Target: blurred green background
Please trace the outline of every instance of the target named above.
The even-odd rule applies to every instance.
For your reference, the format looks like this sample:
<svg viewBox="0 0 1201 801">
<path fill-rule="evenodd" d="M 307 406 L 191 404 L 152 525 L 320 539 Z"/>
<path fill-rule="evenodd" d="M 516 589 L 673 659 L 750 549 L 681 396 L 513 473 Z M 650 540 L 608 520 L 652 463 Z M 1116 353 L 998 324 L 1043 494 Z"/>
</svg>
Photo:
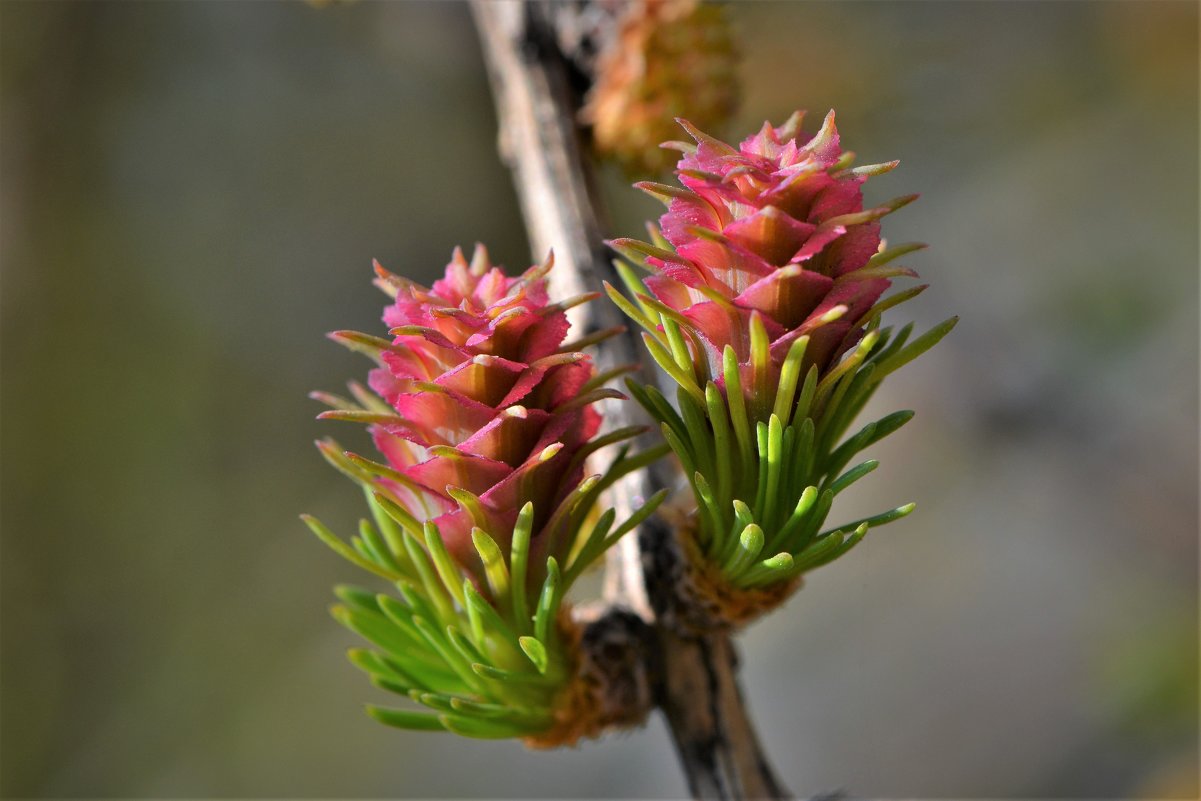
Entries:
<svg viewBox="0 0 1201 801">
<path fill-rule="evenodd" d="M 360 578 L 316 541 L 295 517 L 308 510 L 345 532 L 361 512 L 361 496 L 319 459 L 310 441 L 339 427 L 315 422 L 310 388 L 336 389 L 368 364 L 322 338 L 335 327 L 376 331 L 384 298 L 370 286 L 370 259 L 423 280 L 440 270 L 454 245 L 483 241 L 511 269 L 530 263 L 513 190 L 495 152 L 495 117 L 467 8 L 461 3 L 358 3 L 319 10 L 300 3 L 4 2 L 0 4 L 2 220 L 2 794 L 12 797 L 679 797 L 685 792 L 662 724 L 560 753 L 387 730 L 362 715 L 361 702 L 380 698 L 342 656 L 354 639 L 326 615 L 332 583 Z M 885 221 L 889 238 L 933 244 L 907 261 L 934 286 L 906 309 L 924 326 L 957 312 L 963 323 L 939 348 L 890 380 L 874 409 L 916 408 L 913 424 L 874 450 L 884 465 L 838 513 L 841 518 L 916 499 L 919 511 L 812 578 L 787 607 L 743 636 L 746 687 L 769 751 L 796 793 L 843 787 L 863 797 L 1196 797 L 1198 734 L 1198 5 L 1188 2 L 1022 3 L 744 3 L 731 10 L 744 50 L 744 101 L 732 137 L 801 108 L 837 108 L 844 141 L 865 162 L 900 158 L 902 168 L 867 185 L 869 202 L 919 190 L 923 200 Z M 609 169 L 604 178 L 619 232 L 635 234 L 658 209 Z"/>
</svg>

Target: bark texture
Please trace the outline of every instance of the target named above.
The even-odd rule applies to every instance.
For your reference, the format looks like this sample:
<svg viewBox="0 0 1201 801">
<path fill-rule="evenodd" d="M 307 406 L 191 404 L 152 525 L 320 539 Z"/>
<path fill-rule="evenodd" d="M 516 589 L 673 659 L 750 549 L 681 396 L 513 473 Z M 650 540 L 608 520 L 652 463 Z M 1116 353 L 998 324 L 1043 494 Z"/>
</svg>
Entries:
<svg viewBox="0 0 1201 801">
<path fill-rule="evenodd" d="M 556 4 L 515 0 L 473 0 L 472 6 L 484 48 L 499 118 L 501 155 L 512 170 L 535 260 L 554 250 L 557 268 L 551 273 L 551 290 L 558 298 L 600 290 L 602 282 L 616 280 L 603 239 L 603 220 L 582 151 L 576 119 L 595 42 L 603 41 L 613 16 L 602 11 L 589 13 L 590 4 Z M 639 673 L 631 685 L 651 687 L 650 698 L 666 717 L 694 799 L 777 799 L 790 797 L 774 773 L 756 735 L 737 681 L 737 655 L 727 632 L 685 633 L 670 625 L 679 602 L 674 578 L 680 574 L 680 557 L 667 523 L 656 516 L 615 548 L 607 566 L 606 607 L 589 611 L 598 626 L 607 616 L 621 616 L 624 628 L 645 626 L 643 659 L 632 664 L 623 650 L 624 669 Z M 617 485 L 609 501 L 623 516 L 671 479 L 643 470 Z M 615 308 L 603 302 L 573 308 L 573 329 L 582 335 L 624 324 Z M 598 369 L 639 362 L 640 347 L 634 334 L 629 333 L 604 341 L 597 354 Z M 606 418 L 615 427 L 643 421 L 636 404 L 627 402 L 605 408 Z M 589 656 L 604 661 L 603 653 Z"/>
</svg>

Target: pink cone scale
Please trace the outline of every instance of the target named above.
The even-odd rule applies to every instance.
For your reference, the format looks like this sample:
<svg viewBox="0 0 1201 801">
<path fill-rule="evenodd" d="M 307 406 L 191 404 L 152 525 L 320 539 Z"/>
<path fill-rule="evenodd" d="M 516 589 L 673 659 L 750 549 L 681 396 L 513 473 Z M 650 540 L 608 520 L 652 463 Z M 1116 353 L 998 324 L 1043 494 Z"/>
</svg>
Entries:
<svg viewBox="0 0 1201 801">
<path fill-rule="evenodd" d="M 609 243 L 630 263 L 617 265 L 635 302 L 608 288 L 611 299 L 643 327 L 648 352 L 679 387 L 676 409 L 653 387 L 630 388 L 657 420 L 692 481 L 698 504 L 696 526 L 700 549 L 730 584 L 745 588 L 779 586 L 844 553 L 872 527 L 907 514 L 912 505 L 824 533 L 819 527 L 836 494 L 876 466 L 870 461 L 841 474 L 854 453 L 902 425 L 912 413 L 900 413 L 873 424 L 840 447 L 838 440 L 884 376 L 929 348 L 955 324 L 953 318 L 907 344 L 909 326 L 894 335 L 880 324 L 883 312 L 926 289 L 921 285 L 884 297 L 894 278 L 916 274 L 891 262 L 922 245 L 884 246 L 879 220 L 917 198 L 912 195 L 865 208 L 863 186 L 869 177 L 893 170 L 897 161 L 854 168 L 853 154 L 843 149 L 832 110 L 813 135 L 801 131 L 802 111 L 777 128 L 768 123 L 736 148 L 680 121 L 694 142 L 664 144 L 683 153 L 675 171 L 680 186 L 644 182 L 635 185 L 668 205 L 649 243 L 625 238 Z M 650 273 L 639 277 L 628 264 Z"/>
</svg>

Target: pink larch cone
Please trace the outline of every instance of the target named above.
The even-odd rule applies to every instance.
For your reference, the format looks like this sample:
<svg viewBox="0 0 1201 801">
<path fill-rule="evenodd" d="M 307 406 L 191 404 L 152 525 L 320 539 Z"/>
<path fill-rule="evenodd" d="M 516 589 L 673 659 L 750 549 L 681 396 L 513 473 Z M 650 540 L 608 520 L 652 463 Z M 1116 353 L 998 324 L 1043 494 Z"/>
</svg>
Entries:
<svg viewBox="0 0 1201 801">
<path fill-rule="evenodd" d="M 696 147 L 680 145 L 685 152 L 676 169 L 684 189 L 652 183 L 638 184 L 639 188 L 670 203 L 660 222 L 662 234 L 675 252 L 620 239 L 612 244 L 622 251 L 634 250 L 656 274 L 644 280 L 656 299 L 682 314 L 699 338 L 712 376 L 721 377 L 722 350 L 729 344 L 736 353 L 745 379 L 749 375 L 751 317 L 758 314 L 770 340 L 771 365 L 777 374 L 794 340 L 809 335 L 802 375 L 814 364 L 823 372 L 862 336 L 864 316 L 890 285 L 887 275 L 913 274 L 904 268 L 868 269 L 880 249 L 879 218 L 916 198 L 911 195 L 865 211 L 860 187 L 868 176 L 891 170 L 896 162 L 851 169 L 852 154 L 842 152 L 832 110 L 812 137 L 799 130 L 803 114 L 798 112 L 779 128 L 767 124 L 736 149 L 680 121 L 696 141 Z M 749 406 L 765 407 L 751 402 L 752 381 L 742 381 Z"/>
<path fill-rule="evenodd" d="M 427 289 L 377 267 L 377 284 L 396 298 L 383 315 L 395 339 L 376 354 L 380 366 L 370 373 L 369 385 L 395 413 L 366 415 L 331 410 L 321 417 L 369 421 L 374 441 L 396 475 L 379 479 L 397 504 L 418 521 L 433 521 L 454 558 L 479 577 L 484 573 L 470 531 L 479 526 L 507 553 L 518 512 L 528 501 L 533 503 L 532 565 L 544 564 L 547 553 L 556 554 L 556 508 L 585 478 L 580 449 L 597 433 L 601 416 L 587 404 L 616 392 L 586 388 L 596 372 L 589 358 L 580 352 L 559 352 L 569 327 L 564 310 L 572 303 L 549 303 L 545 280 L 551 261 L 511 278 L 490 264 L 486 251 L 479 246 L 469 264 L 457 248 L 443 278 Z M 336 331 L 333 338 L 353 341 L 354 334 Z"/>
</svg>

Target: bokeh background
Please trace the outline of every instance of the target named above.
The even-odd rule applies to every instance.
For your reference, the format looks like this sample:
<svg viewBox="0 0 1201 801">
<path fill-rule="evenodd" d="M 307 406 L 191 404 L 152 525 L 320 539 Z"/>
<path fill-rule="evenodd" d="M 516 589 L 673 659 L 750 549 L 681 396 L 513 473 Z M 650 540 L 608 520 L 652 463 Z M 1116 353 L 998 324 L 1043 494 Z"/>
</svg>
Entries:
<svg viewBox="0 0 1201 801">
<path fill-rule="evenodd" d="M 385 729 L 360 712 L 376 694 L 342 656 L 354 639 L 326 615 L 332 583 L 361 578 L 315 540 L 296 518 L 308 510 L 345 532 L 359 516 L 361 496 L 321 461 L 310 442 L 339 424 L 317 424 L 307 392 L 363 375 L 367 363 L 322 338 L 332 328 L 376 330 L 383 299 L 370 285 L 370 261 L 428 280 L 457 245 L 482 240 L 511 268 L 530 263 L 513 190 L 495 152 L 495 116 L 465 4 L 358 2 L 319 9 L 300 3 L 3 2 L 0 7 L 3 457 L 1 792 L 8 797 L 681 797 L 685 792 L 662 723 L 559 754 Z M 800 107 L 837 110 L 844 140 L 865 162 L 901 158 L 902 168 L 867 185 L 869 201 L 919 190 L 923 200 L 885 221 L 889 238 L 933 243 L 908 261 L 934 286 L 906 309 L 924 326 L 957 312 L 963 322 L 942 345 L 888 382 L 874 410 L 918 409 L 914 423 L 875 449 L 884 466 L 837 513 L 847 518 L 914 499 L 919 511 L 812 578 L 788 607 L 744 635 L 745 683 L 769 751 L 797 793 L 844 787 L 863 797 L 1197 797 L 1198 755 L 1198 6 L 1192 2 L 742 3 L 731 10 L 745 52 L 743 110 L 726 132 L 736 136 Z M 610 169 L 603 175 L 618 231 L 634 235 L 658 209 Z"/>
</svg>

